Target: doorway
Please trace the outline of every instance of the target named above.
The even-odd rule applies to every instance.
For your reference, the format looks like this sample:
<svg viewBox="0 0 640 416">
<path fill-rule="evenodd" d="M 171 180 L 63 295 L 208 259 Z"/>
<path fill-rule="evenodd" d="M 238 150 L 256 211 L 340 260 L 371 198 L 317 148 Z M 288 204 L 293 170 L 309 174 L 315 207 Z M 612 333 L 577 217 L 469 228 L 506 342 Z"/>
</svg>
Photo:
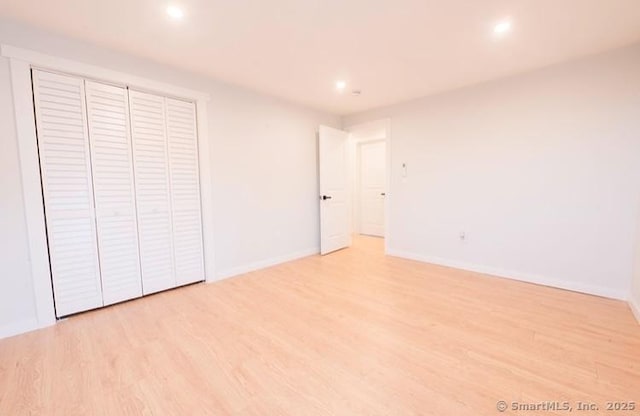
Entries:
<svg viewBox="0 0 640 416">
<path fill-rule="evenodd" d="M 386 140 L 381 140 L 359 142 L 357 146 L 356 155 L 356 165 L 357 173 L 355 195 L 355 213 L 356 229 L 359 234 L 381 237 L 385 236 L 385 219 L 386 177 Z"/>
<path fill-rule="evenodd" d="M 343 130 L 321 125 L 318 131 L 318 161 L 320 232 L 320 253 L 324 255 L 350 246 L 352 242 L 352 234 L 384 238 L 385 253 L 389 234 L 388 214 L 390 203 L 389 179 L 390 175 L 390 118 L 375 121 L 351 126 Z"/>
<path fill-rule="evenodd" d="M 390 119 L 382 119 L 361 124 L 353 125 L 346 128 L 349 134 L 351 185 L 352 207 L 351 230 L 353 234 L 385 238 L 385 248 L 388 235 L 388 216 L 390 201 L 389 179 L 390 175 Z"/>
</svg>

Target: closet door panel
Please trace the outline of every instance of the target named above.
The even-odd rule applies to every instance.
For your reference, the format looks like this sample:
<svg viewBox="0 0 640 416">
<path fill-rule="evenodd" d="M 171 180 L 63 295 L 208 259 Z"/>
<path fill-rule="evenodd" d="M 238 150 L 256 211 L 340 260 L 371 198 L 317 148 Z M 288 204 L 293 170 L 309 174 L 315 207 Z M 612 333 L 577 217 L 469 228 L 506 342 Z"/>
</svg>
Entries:
<svg viewBox="0 0 640 416">
<path fill-rule="evenodd" d="M 195 103 L 166 98 L 166 110 L 172 204 L 172 215 L 174 234 L 174 252 L 176 279 L 178 285 L 186 284 L 204 280 L 201 211 L 198 160 L 198 151 Z"/>
<path fill-rule="evenodd" d="M 91 146 L 93 178 L 97 223 L 99 256 L 101 269 L 104 304 L 107 305 L 142 296 L 142 285 L 138 252 L 138 239 L 132 157 L 129 122 L 128 94 L 125 88 L 85 81 L 86 92 L 89 136 Z"/>
<path fill-rule="evenodd" d="M 140 255 L 142 274 L 143 293 L 147 294 L 174 287 L 176 284 L 173 260 L 173 229 L 171 221 L 171 205 L 168 151 L 165 120 L 165 98 L 154 95 L 130 90 L 129 95 L 133 149 Z"/>
<path fill-rule="evenodd" d="M 97 246 L 89 144 L 87 131 L 84 82 L 77 78 L 33 69 L 34 98 L 38 144 L 47 230 L 56 313 L 59 317 L 102 306 L 103 302 Z"/>
</svg>

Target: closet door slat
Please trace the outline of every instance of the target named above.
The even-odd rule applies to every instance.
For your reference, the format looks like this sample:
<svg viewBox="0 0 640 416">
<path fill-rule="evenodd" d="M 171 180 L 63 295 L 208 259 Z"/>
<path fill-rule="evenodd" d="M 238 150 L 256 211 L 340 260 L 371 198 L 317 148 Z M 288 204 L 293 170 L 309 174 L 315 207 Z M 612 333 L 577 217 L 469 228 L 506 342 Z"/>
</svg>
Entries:
<svg viewBox="0 0 640 416">
<path fill-rule="evenodd" d="M 97 249 L 95 217 L 91 171 L 90 151 L 87 130 L 84 83 L 82 79 L 50 73 L 39 70 L 32 70 L 38 146 L 40 161 L 50 257 L 56 312 L 59 317 L 103 306 L 99 259 Z"/>
<path fill-rule="evenodd" d="M 133 149 L 138 224 L 143 293 L 147 294 L 171 288 L 176 286 L 173 252 L 173 229 L 172 225 L 169 165 L 165 112 L 165 98 L 151 94 L 130 90 L 129 95 Z"/>
<path fill-rule="evenodd" d="M 142 296 L 142 285 L 138 252 L 138 237 L 132 155 L 129 122 L 128 93 L 125 88 L 108 85 L 90 81 L 85 81 L 89 135 L 91 149 L 99 250 L 104 304 L 107 305 Z"/>
<path fill-rule="evenodd" d="M 172 217 L 174 233 L 174 252 L 176 279 L 178 286 L 204 280 L 203 250 L 198 160 L 198 148 L 195 103 L 166 98 L 166 118 L 169 154 L 172 204 Z"/>
</svg>

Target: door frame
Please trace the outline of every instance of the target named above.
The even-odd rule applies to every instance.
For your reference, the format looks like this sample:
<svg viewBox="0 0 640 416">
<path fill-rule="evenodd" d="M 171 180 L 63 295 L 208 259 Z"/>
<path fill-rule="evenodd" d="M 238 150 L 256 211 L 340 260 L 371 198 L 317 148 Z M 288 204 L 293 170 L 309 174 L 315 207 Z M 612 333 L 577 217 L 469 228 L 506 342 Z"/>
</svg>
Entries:
<svg viewBox="0 0 640 416">
<path fill-rule="evenodd" d="M 29 246 L 30 282 L 35 302 L 36 320 L 30 319 L 7 328 L 0 328 L 0 338 L 52 325 L 56 323 L 45 223 L 36 135 L 35 120 L 33 108 L 31 73 L 32 68 L 41 69 L 76 76 L 109 84 L 132 87 L 143 91 L 159 93 L 166 96 L 191 100 L 196 103 L 196 113 L 198 137 L 199 165 L 205 270 L 206 282 L 216 281 L 214 265 L 213 216 L 203 214 L 213 212 L 212 177 L 209 157 L 210 139 L 208 133 L 207 103 L 210 99 L 208 94 L 153 80 L 80 62 L 53 56 L 30 50 L 3 44 L 0 47 L 0 55 L 9 59 L 17 140 L 19 155 L 26 224 Z"/>
<path fill-rule="evenodd" d="M 362 227 L 362 200 L 361 196 L 362 188 L 362 160 L 362 146 L 365 145 L 377 143 L 385 143 L 385 179 L 384 184 L 385 202 L 388 185 L 387 170 L 388 168 L 386 158 L 387 147 L 387 142 L 386 138 L 381 138 L 379 139 L 362 140 L 355 143 L 355 179 L 353 185 L 353 208 L 352 213 L 353 223 L 352 232 L 359 234 L 362 234 L 361 225 Z M 384 232 L 382 238 L 386 238 L 386 203 L 385 205 L 385 216 L 383 219 L 383 226 Z"/>
<path fill-rule="evenodd" d="M 393 196 L 393 189 L 391 180 L 392 166 L 392 152 L 391 141 L 392 135 L 391 122 L 391 118 L 384 118 L 365 122 L 359 122 L 346 125 L 342 128 L 349 133 L 350 164 L 352 205 L 351 228 L 351 233 L 359 232 L 358 216 L 356 216 L 356 210 L 359 210 L 354 206 L 359 202 L 356 201 L 358 188 L 356 183 L 359 175 L 358 143 L 384 140 L 386 143 L 385 155 L 386 159 L 385 184 L 384 219 L 384 243 L 385 255 L 389 249 L 389 242 L 392 237 L 392 224 L 390 220 L 390 212 Z"/>
</svg>

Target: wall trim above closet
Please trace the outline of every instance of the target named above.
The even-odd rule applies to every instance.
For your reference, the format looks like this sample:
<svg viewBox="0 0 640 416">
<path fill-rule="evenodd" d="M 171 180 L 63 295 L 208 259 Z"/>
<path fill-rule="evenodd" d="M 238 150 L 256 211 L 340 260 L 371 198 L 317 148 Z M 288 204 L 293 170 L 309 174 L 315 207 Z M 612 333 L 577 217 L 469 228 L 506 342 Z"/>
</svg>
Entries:
<svg viewBox="0 0 640 416">
<path fill-rule="evenodd" d="M 210 98 L 208 94 L 153 80 L 96 66 L 7 45 L 0 45 L 0 55 L 9 58 L 14 105 L 25 213 L 29 245 L 32 284 L 36 305 L 37 321 L 32 328 L 22 328 L 26 331 L 51 325 L 56 323 L 51 282 L 40 177 L 32 94 L 31 69 L 36 68 L 59 72 L 104 82 L 124 85 L 141 90 L 178 98 L 193 100 L 196 104 L 197 125 L 199 140 L 199 166 L 201 193 L 205 272 L 207 283 L 216 280 L 214 271 L 213 210 L 212 182 L 210 160 L 210 147 L 207 120 L 207 103 Z"/>
</svg>

